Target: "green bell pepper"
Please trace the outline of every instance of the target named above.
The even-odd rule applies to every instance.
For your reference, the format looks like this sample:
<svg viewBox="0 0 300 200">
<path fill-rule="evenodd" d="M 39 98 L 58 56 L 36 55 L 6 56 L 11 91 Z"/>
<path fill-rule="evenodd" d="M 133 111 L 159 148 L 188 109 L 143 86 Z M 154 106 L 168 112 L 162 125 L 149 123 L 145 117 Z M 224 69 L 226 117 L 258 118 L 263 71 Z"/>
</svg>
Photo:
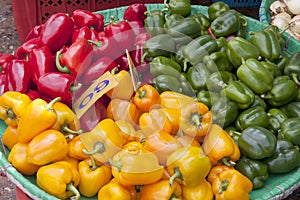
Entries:
<svg viewBox="0 0 300 200">
<path fill-rule="evenodd" d="M 207 30 L 210 26 L 210 22 L 208 17 L 201 13 L 195 13 L 197 14 L 193 14 L 191 17 L 195 18 L 196 21 L 200 24 L 201 24 L 202 34 L 203 35 Z"/>
<path fill-rule="evenodd" d="M 221 90 L 221 94 L 223 94 L 231 100 L 237 103 L 239 109 L 245 109 L 249 107 L 253 103 L 254 99 L 254 94 L 252 90 L 246 85 L 240 81 L 232 81 L 228 83 L 228 84 L 225 88 Z"/>
<path fill-rule="evenodd" d="M 164 28 L 165 20 L 165 14 L 163 11 L 159 10 L 153 10 L 149 11 L 146 11 L 145 13 L 146 17 L 144 20 L 144 25 L 146 32 L 152 35 L 153 36 L 166 33 L 165 32 Z"/>
<path fill-rule="evenodd" d="M 186 45 L 184 47 L 182 51 L 183 55 L 185 59 L 184 64 L 184 72 L 187 68 L 187 64 L 188 62 L 193 65 L 195 65 L 200 62 L 201 62 L 204 56 L 209 54 L 216 50 L 218 47 L 216 41 L 209 35 L 204 35 L 196 38 L 190 42 Z"/>
<path fill-rule="evenodd" d="M 205 88 L 206 88 L 206 83 L 210 75 L 210 71 L 209 71 L 204 63 L 201 62 L 189 68 L 187 74 L 187 79 L 191 85 L 193 89 L 197 90 L 201 90 Z"/>
<path fill-rule="evenodd" d="M 217 44 L 218 48 L 217 50 L 218 52 L 222 52 L 226 53 L 227 44 L 228 42 L 226 38 L 224 37 L 218 37 L 220 38 L 216 38 L 215 40 Z M 228 57 L 227 58 L 228 60 Z"/>
<path fill-rule="evenodd" d="M 266 103 L 259 95 L 255 94 L 254 96 L 254 100 L 252 104 L 251 103 L 250 107 L 260 106 L 264 108 L 265 111 L 267 108 L 267 104 Z"/>
<path fill-rule="evenodd" d="M 179 14 L 183 16 L 183 17 L 187 17 L 191 12 L 191 4 L 190 0 L 164 0 L 164 4 L 167 9 L 168 10 L 170 14 Z"/>
<path fill-rule="evenodd" d="M 278 76 L 282 75 L 281 69 L 273 62 L 266 60 L 267 61 L 262 61 L 260 62 L 265 68 L 271 72 L 273 78 Z"/>
<path fill-rule="evenodd" d="M 180 72 L 181 72 L 182 68 L 181 68 L 180 64 L 179 64 L 175 61 L 170 58 L 163 56 L 156 56 L 158 57 L 154 57 L 150 63 L 150 68 L 152 64 L 161 65 L 166 65 L 170 66 Z"/>
<path fill-rule="evenodd" d="M 235 67 L 239 67 L 242 63 L 242 58 L 244 58 L 246 60 L 250 58 L 258 59 L 259 55 L 259 49 L 249 41 L 241 37 L 235 37 L 227 43 L 226 53 L 230 61 L 233 65 Z"/>
<path fill-rule="evenodd" d="M 281 48 L 281 49 L 285 48 L 286 43 L 284 37 L 283 39 L 283 35 L 281 35 L 285 32 L 281 30 L 277 27 L 279 26 L 274 25 L 271 25 L 267 26 L 264 30 L 268 31 L 270 30 L 275 33 L 275 34 L 277 37 L 277 38 L 279 41 Z"/>
<path fill-rule="evenodd" d="M 268 166 L 267 164 L 261 161 L 252 159 L 245 156 L 244 156 L 239 159 L 234 167 L 237 170 L 247 177 L 247 178 L 251 180 L 253 185 L 253 189 L 257 189 L 263 187 L 265 182 L 269 177 Z"/>
<path fill-rule="evenodd" d="M 219 2 L 212 3 L 212 4 L 208 6 L 208 14 L 210 21 L 212 21 L 216 19 L 217 17 L 230 10 L 230 9 L 229 5 L 221 1 L 217 1 Z"/>
<path fill-rule="evenodd" d="M 255 106 L 255 107 L 248 108 L 248 109 L 241 112 L 238 116 L 235 121 L 235 125 L 238 131 L 239 130 L 240 131 L 252 126 L 260 126 L 266 128 L 268 128 L 270 124 L 269 119 L 269 115 L 268 117 L 267 113 L 263 107 L 259 106 Z"/>
<path fill-rule="evenodd" d="M 300 158 L 299 147 L 286 140 L 283 140 L 279 139 L 278 141 L 277 139 L 276 149 L 272 156 L 269 158 L 264 159 L 264 162 L 268 165 L 268 169 L 269 173 L 287 173 L 300 166 L 300 161 L 299 163 Z"/>
<path fill-rule="evenodd" d="M 284 68 L 286 64 L 287 64 L 290 59 L 289 55 L 283 51 L 282 52 L 279 58 L 274 60 L 273 62 L 275 63 L 280 70 L 281 74 L 285 73 L 284 72 Z"/>
<path fill-rule="evenodd" d="M 300 51 L 296 53 L 295 53 L 291 56 L 289 60 L 286 64 L 284 68 L 284 74 L 290 76 L 295 82 L 299 87 L 300 85 L 300 55 Z"/>
<path fill-rule="evenodd" d="M 172 37 L 167 34 L 161 34 L 154 36 L 147 40 L 143 47 L 143 51 L 144 53 L 142 59 L 143 62 L 145 58 L 147 58 L 151 60 L 155 57 L 158 56 L 167 56 L 170 54 L 175 52 L 175 46 L 176 46 L 175 42 L 172 38 Z"/>
<path fill-rule="evenodd" d="M 281 49 L 279 41 L 275 32 L 271 29 L 264 29 L 254 33 L 253 34 L 249 40 L 250 42 L 256 46 L 259 50 L 262 57 L 269 60 L 273 60 L 279 58 L 279 57 L 281 53 Z"/>
<path fill-rule="evenodd" d="M 183 19 L 185 18 L 182 15 L 178 14 L 173 14 L 171 15 L 165 15 L 165 19 L 164 28 L 166 32 L 170 27 L 172 27 Z"/>
<path fill-rule="evenodd" d="M 178 70 L 167 64 L 154 63 L 150 62 L 150 74 L 154 76 L 163 75 L 161 74 L 168 75 L 175 77 L 175 78 L 179 79 L 182 75 Z"/>
<path fill-rule="evenodd" d="M 233 69 L 233 67 L 228 58 L 225 52 L 217 51 L 203 57 L 203 62 L 211 72 L 222 71 L 227 71 L 231 72 Z"/>
<path fill-rule="evenodd" d="M 209 79 L 208 79 L 206 84 L 209 91 L 219 92 L 229 84 L 230 82 L 238 80 L 237 79 L 237 78 L 233 73 L 226 71 L 218 71 L 220 72 L 215 72 L 210 75 Z"/>
<path fill-rule="evenodd" d="M 278 134 L 278 138 L 281 139 L 285 139 L 291 142 L 296 145 L 300 145 L 300 118 L 296 117 L 292 118 L 289 118 L 282 122 L 280 130 Z"/>
<path fill-rule="evenodd" d="M 210 28 L 212 33 L 217 37 L 228 36 L 236 32 L 240 29 L 241 23 L 240 19 L 241 17 L 236 10 L 230 10 L 226 12 L 225 12 L 217 17 L 216 19 L 211 22 L 211 24 Z"/>
<path fill-rule="evenodd" d="M 180 81 L 175 77 L 170 75 L 162 74 L 157 76 L 152 79 L 152 83 L 153 85 L 159 93 L 161 93 L 165 91 L 172 91 L 180 93 L 182 92 L 182 89 Z"/>
<path fill-rule="evenodd" d="M 233 141 L 234 140 L 237 145 L 238 143 L 239 134 L 235 134 L 238 133 L 235 126 L 231 125 L 230 125 L 226 127 L 225 126 L 225 130 L 231 137 L 232 139 L 233 137 Z"/>
<path fill-rule="evenodd" d="M 187 44 L 193 40 L 195 38 L 201 35 L 201 27 L 202 25 L 197 22 L 195 18 L 191 17 L 187 17 L 181 20 L 173 26 L 169 27 L 169 29 L 167 29 L 167 33 L 172 37 L 175 42 L 176 43 L 182 45 Z"/>
<path fill-rule="evenodd" d="M 285 106 L 280 107 L 280 110 L 290 118 L 293 117 L 299 117 L 300 119 L 300 102 L 297 101 L 293 101 L 289 103 L 284 105 Z"/>
<path fill-rule="evenodd" d="M 268 157 L 270 157 L 274 152 L 276 148 L 276 144 L 277 140 L 274 134 L 269 130 L 263 127 L 255 126 L 251 126 L 253 127 L 249 127 L 242 131 L 238 139 L 238 145 L 242 154 L 253 159 L 262 159 Z M 237 133 L 235 132 L 235 134 L 239 134 Z"/>
<path fill-rule="evenodd" d="M 184 74 L 186 73 L 182 73 L 182 75 L 179 79 L 181 85 L 182 91 L 181 93 L 188 96 L 195 98 L 196 98 L 196 92 L 189 81 L 187 79 Z"/>
<path fill-rule="evenodd" d="M 283 112 L 279 109 L 277 108 L 272 108 L 268 111 L 267 115 L 269 116 L 270 128 L 273 132 L 277 134 L 277 133 L 280 129 L 281 128 L 281 124 L 287 119 L 288 119 L 288 116 Z"/>
<path fill-rule="evenodd" d="M 203 103 L 210 109 L 211 109 L 212 105 L 217 101 L 220 97 L 219 93 L 205 90 L 202 90 L 197 93 L 197 101 Z"/>
<path fill-rule="evenodd" d="M 238 78 L 251 89 L 257 94 L 262 94 L 270 90 L 271 90 L 273 82 L 273 77 L 270 71 L 263 66 L 257 59 L 251 58 L 244 60 L 242 57 L 242 65 L 238 68 L 236 73 Z"/>
<path fill-rule="evenodd" d="M 297 86 L 295 82 L 288 78 L 290 77 L 287 76 L 279 76 L 273 79 L 273 86 L 271 90 L 265 94 L 263 94 L 260 96 L 268 102 L 268 104 L 269 104 L 274 107 L 279 107 L 290 102 L 296 97 L 297 93 Z"/>
<path fill-rule="evenodd" d="M 214 123 L 218 124 L 223 127 L 226 127 L 233 123 L 238 115 L 239 111 L 237 104 L 226 97 L 224 97 L 217 99 L 212 105 L 211 110 L 213 117 L 213 119 Z"/>
</svg>

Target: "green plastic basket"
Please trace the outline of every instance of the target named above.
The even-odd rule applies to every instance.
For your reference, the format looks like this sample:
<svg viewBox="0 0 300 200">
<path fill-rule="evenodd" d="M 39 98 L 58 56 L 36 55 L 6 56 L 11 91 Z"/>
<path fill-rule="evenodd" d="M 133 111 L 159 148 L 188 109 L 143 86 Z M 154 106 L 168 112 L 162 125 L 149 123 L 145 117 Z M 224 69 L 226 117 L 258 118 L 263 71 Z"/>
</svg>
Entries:
<svg viewBox="0 0 300 200">
<path fill-rule="evenodd" d="M 269 9 L 270 5 L 276 0 L 262 0 L 259 8 L 259 20 L 260 22 L 270 24 L 271 15 L 269 11 Z"/>
<path fill-rule="evenodd" d="M 260 200 L 269 200 L 282 199 L 288 196 L 296 189 L 300 186 L 300 168 L 294 170 L 289 173 L 283 174 L 271 174 L 269 179 L 265 183 L 264 187 L 260 189 L 254 190 L 251 193 L 251 199 Z M 2 169 L 7 175 L 8 178 L 18 187 L 32 199 L 53 200 L 58 199 L 48 194 L 37 186 L 34 176 L 24 176 L 17 171 L 7 160 L 8 154 L 9 153 L 8 149 L 4 147 L 2 149 L 0 146 L 0 165 Z M 117 19 L 122 19 L 123 13 L 127 7 L 121 7 L 119 8 L 111 9 L 98 12 L 101 13 L 105 16 L 107 22 L 112 14 Z M 258 31 L 262 29 L 268 25 L 252 18 L 246 17 L 248 21 L 247 29 L 250 31 Z M 293 53 L 300 51 L 300 43 L 292 39 L 288 39 L 286 35 L 285 38 L 287 41 L 287 50 Z M 207 15 L 207 6 L 192 5 L 192 14 L 197 13 L 202 13 Z M 147 7 L 150 10 L 159 9 L 163 8 L 163 4 L 148 4 Z M 0 119 L 0 136 L 2 136 L 6 127 L 5 123 Z M 88 200 L 97 199 L 96 195 L 94 198 L 89 198 L 81 197 L 82 200 Z"/>
</svg>

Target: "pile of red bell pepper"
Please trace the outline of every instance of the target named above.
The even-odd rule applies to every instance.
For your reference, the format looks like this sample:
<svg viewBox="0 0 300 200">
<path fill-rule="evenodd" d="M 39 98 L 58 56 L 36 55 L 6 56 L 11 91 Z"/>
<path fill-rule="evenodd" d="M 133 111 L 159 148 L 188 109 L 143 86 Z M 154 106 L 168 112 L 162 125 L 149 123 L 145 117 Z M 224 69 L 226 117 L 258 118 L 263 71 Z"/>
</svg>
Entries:
<svg viewBox="0 0 300 200">
<path fill-rule="evenodd" d="M 63 102 L 70 106 L 74 100 L 74 96 L 79 97 L 82 92 L 95 80 L 107 71 L 113 71 L 128 70 L 128 61 L 125 53 L 126 49 L 130 52 L 133 61 L 136 66 L 140 66 L 143 53 L 143 45 L 151 36 L 145 31 L 144 26 L 145 12 L 147 9 L 145 5 L 136 3 L 129 6 L 124 14 L 123 19 L 118 21 L 112 17 L 109 22 L 105 21 L 104 16 L 98 13 L 93 13 L 87 10 L 78 9 L 69 14 L 63 13 L 57 13 L 52 15 L 42 24 L 35 26 L 26 37 L 26 41 L 15 50 L 13 54 L 6 54 L 0 55 L 0 95 L 6 91 L 16 91 L 28 94 L 32 98 L 40 97 L 48 101 L 56 97 L 60 96 Z M 140 68 L 144 70 L 145 66 Z"/>
</svg>

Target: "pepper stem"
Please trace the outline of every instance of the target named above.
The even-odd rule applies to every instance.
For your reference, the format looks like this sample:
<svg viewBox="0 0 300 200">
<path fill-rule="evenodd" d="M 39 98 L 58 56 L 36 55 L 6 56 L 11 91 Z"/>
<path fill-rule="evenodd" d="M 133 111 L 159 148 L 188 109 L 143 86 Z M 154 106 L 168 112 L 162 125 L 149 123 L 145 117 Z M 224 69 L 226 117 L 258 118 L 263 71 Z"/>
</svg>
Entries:
<svg viewBox="0 0 300 200">
<path fill-rule="evenodd" d="M 6 114 L 7 118 L 12 119 L 16 119 L 17 118 L 15 113 L 13 112 L 12 108 L 8 108 L 7 110 L 6 108 Z"/>
<path fill-rule="evenodd" d="M 170 198 L 170 200 L 178 200 L 181 199 L 177 197 L 176 194 L 172 194 Z"/>
<path fill-rule="evenodd" d="M 88 42 L 96 46 L 97 47 L 99 47 L 104 43 L 100 41 L 87 40 Z"/>
<path fill-rule="evenodd" d="M 241 133 L 236 131 L 229 131 L 229 134 L 231 137 L 236 136 L 241 136 Z"/>
<path fill-rule="evenodd" d="M 147 53 L 145 53 L 142 55 L 141 62 L 143 65 L 144 63 L 144 61 L 147 55 Z"/>
<path fill-rule="evenodd" d="M 202 117 L 198 112 L 193 112 L 195 113 L 192 113 L 190 117 L 190 122 L 191 120 L 192 125 L 196 125 L 197 126 L 199 130 L 203 130 L 202 123 L 201 125 Z"/>
<path fill-rule="evenodd" d="M 76 84 L 78 85 L 74 85 L 70 86 L 69 91 L 72 92 L 79 90 L 82 86 L 82 84 L 80 83 Z"/>
<path fill-rule="evenodd" d="M 61 99 L 61 97 L 57 97 L 55 98 L 48 103 L 47 105 L 47 109 L 52 109 L 54 104 L 57 102 L 59 102 Z"/>
<path fill-rule="evenodd" d="M 175 167 L 177 168 L 174 168 L 174 174 L 170 177 L 169 182 L 170 186 L 172 186 L 176 178 L 180 178 L 178 179 L 183 180 L 182 173 L 181 173 L 179 168 Z"/>
<path fill-rule="evenodd" d="M 67 185 L 66 190 L 73 192 L 74 196 L 70 198 L 72 199 L 79 200 L 80 198 L 80 193 L 77 189 L 73 184 L 72 182 L 68 184 Z"/>
<path fill-rule="evenodd" d="M 73 130 L 66 125 L 63 125 L 61 131 L 63 132 L 70 133 L 76 135 L 83 133 L 83 130 L 82 129 L 76 130 L 78 131 Z"/>
<path fill-rule="evenodd" d="M 94 144 L 94 148 L 93 151 L 89 151 L 91 152 L 87 151 L 89 150 L 83 149 L 83 153 L 87 155 L 91 156 L 97 153 L 104 153 L 106 150 L 105 145 L 101 142 L 97 142 Z"/>
<path fill-rule="evenodd" d="M 227 180 L 222 181 L 219 187 L 218 194 L 222 194 L 223 191 L 226 191 L 227 188 L 229 183 L 229 180 L 225 179 Z"/>
<path fill-rule="evenodd" d="M 240 18 L 242 22 L 241 25 L 243 26 L 247 26 L 248 22 L 245 18 L 246 17 L 241 16 Z"/>
<path fill-rule="evenodd" d="M 56 53 L 56 57 L 55 61 L 57 69 L 61 72 L 64 73 L 70 74 L 71 72 L 67 66 L 62 66 L 60 63 L 60 59 L 63 54 L 59 51 Z"/>
<path fill-rule="evenodd" d="M 148 93 L 144 90 L 137 89 L 137 93 L 138 93 L 140 99 L 145 98 L 147 94 Z"/>
<path fill-rule="evenodd" d="M 225 157 L 221 159 L 221 162 L 225 165 L 229 167 L 231 167 L 235 165 L 236 163 L 234 161 L 230 160 L 230 157 Z"/>
<path fill-rule="evenodd" d="M 299 86 L 300 86 L 300 81 L 299 83 L 298 77 L 296 73 L 292 73 L 291 76 L 294 82 Z"/>
<path fill-rule="evenodd" d="M 185 72 L 186 71 L 188 66 L 186 65 L 188 64 L 187 61 L 184 61 L 183 66 L 183 71 Z"/>
<path fill-rule="evenodd" d="M 89 156 L 91 161 L 91 165 L 92 164 L 90 168 L 92 171 L 96 170 L 98 167 L 95 160 L 93 156 Z"/>
<path fill-rule="evenodd" d="M 109 162 L 112 167 L 116 167 L 120 172 L 122 168 L 122 164 L 121 161 L 113 161 L 111 157 L 109 161 Z"/>
</svg>

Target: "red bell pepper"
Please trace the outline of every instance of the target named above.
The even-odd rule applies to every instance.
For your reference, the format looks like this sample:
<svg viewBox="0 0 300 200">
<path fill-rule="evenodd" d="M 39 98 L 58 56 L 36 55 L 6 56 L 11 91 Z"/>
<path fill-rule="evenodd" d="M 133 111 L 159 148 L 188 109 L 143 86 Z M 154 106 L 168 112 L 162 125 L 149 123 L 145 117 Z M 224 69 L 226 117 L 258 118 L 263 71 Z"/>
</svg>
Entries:
<svg viewBox="0 0 300 200">
<path fill-rule="evenodd" d="M 102 101 L 102 100 L 102 99 L 104 96 L 99 99 L 81 116 L 80 120 L 81 128 L 83 128 L 84 131 L 89 131 L 93 129 L 100 121 L 106 118 L 106 108 Z"/>
<path fill-rule="evenodd" d="M 97 17 L 99 22 L 99 26 L 94 28 L 97 32 L 101 32 L 104 31 L 104 24 L 105 26 L 104 20 L 104 16 L 103 15 L 99 13 L 95 13 L 96 18 Z"/>
<path fill-rule="evenodd" d="M 39 25 L 34 26 L 27 35 L 25 39 L 25 41 L 27 41 L 33 38 L 39 37 L 43 26 L 43 24 L 39 24 Z"/>
<path fill-rule="evenodd" d="M 101 76 L 106 72 L 108 71 L 112 71 L 113 69 L 118 67 L 118 64 L 113 61 L 110 57 L 105 56 L 100 58 L 91 65 L 86 68 L 82 68 L 82 69 L 80 72 L 81 76 L 80 77 L 80 82 L 84 83 L 85 84 L 90 84 L 95 80 Z"/>
<path fill-rule="evenodd" d="M 124 20 L 132 21 L 135 20 L 139 20 L 143 22 L 146 17 L 145 13 L 147 10 L 147 6 L 146 8 L 145 4 L 137 3 L 133 4 L 131 4 L 124 12 L 123 16 Z"/>
<path fill-rule="evenodd" d="M 133 31 L 131 27 L 128 22 L 124 21 L 120 21 L 117 23 L 115 22 L 113 16 L 112 19 L 109 25 L 107 25 L 104 31 L 106 36 L 110 39 L 114 40 L 121 51 L 122 54 L 124 54 L 127 48 L 128 51 L 132 50 L 134 42 L 135 36 Z"/>
<path fill-rule="evenodd" d="M 34 90 L 30 90 L 27 92 L 27 96 L 33 101 L 34 99 L 41 98 L 41 96 L 38 91 Z"/>
<path fill-rule="evenodd" d="M 11 60 L 12 61 L 13 59 L 17 59 L 16 58 L 14 55 L 10 54 L 2 54 L 0 57 L 0 73 L 6 73 L 6 71 L 7 67 Z"/>
<path fill-rule="evenodd" d="M 81 67 L 86 69 L 86 66 L 89 66 L 92 60 L 92 53 L 93 48 L 91 44 L 86 39 L 82 38 L 78 38 L 66 51 L 65 53 L 61 53 L 59 50 L 56 54 L 56 66 L 59 72 L 71 74 L 76 77 L 78 72 Z"/>
<path fill-rule="evenodd" d="M 105 36 L 99 36 L 98 34 L 98 40 L 89 40 L 90 43 L 94 45 L 93 50 L 93 61 L 95 61 L 102 57 L 107 56 L 112 57 L 110 58 L 114 59 L 118 57 L 122 54 L 119 48 L 117 48 L 117 45 L 115 41 L 110 39 Z"/>
<path fill-rule="evenodd" d="M 64 13 L 55 13 L 50 16 L 46 21 L 43 26 L 41 30 L 40 36 L 39 38 L 42 44 L 43 45 L 48 46 L 52 52 L 52 53 L 56 53 L 61 47 L 65 45 L 69 45 L 71 42 L 72 33 L 74 29 L 74 23 L 71 17 Z"/>
<path fill-rule="evenodd" d="M 73 105 L 72 104 L 72 95 L 73 91 L 78 89 L 82 86 L 80 84 L 76 85 L 74 84 L 75 78 L 74 76 L 70 74 L 66 74 L 58 72 L 51 72 L 43 75 L 39 78 L 37 86 L 40 93 L 43 98 L 48 99 L 53 99 L 57 97 L 61 97 L 61 101 L 69 106 Z"/>
<path fill-rule="evenodd" d="M 29 62 L 25 60 L 13 59 L 9 64 L 7 68 L 7 90 L 10 91 L 15 91 L 23 93 L 27 93 L 31 86 L 31 74 L 32 74 L 31 70 L 32 70 Z"/>
<path fill-rule="evenodd" d="M 136 67 L 141 65 L 142 63 L 142 57 L 144 53 L 143 47 L 147 40 L 151 38 L 151 35 L 149 33 L 145 32 L 146 33 L 141 33 L 136 36 L 134 44 L 135 48 L 133 51 L 130 51 L 130 55 L 134 64 Z M 145 63 L 149 62 L 145 59 L 144 62 Z"/>
<path fill-rule="evenodd" d="M 0 95 L 2 95 L 5 91 L 6 93 L 7 87 L 7 77 L 6 73 L 0 73 Z"/>
<path fill-rule="evenodd" d="M 74 30 L 72 34 L 72 43 L 73 43 L 79 38 L 83 38 L 87 40 L 97 40 L 98 38 L 98 33 L 93 29 L 89 28 L 85 26 L 78 29 Z"/>
<path fill-rule="evenodd" d="M 28 57 L 30 53 L 34 49 L 39 48 L 43 46 L 41 43 L 39 38 L 33 38 L 25 42 L 14 51 L 14 56 L 19 59 L 28 59 Z"/>
<path fill-rule="evenodd" d="M 74 23 L 75 27 L 79 29 L 80 28 L 85 26 L 92 29 L 100 27 L 99 26 L 99 20 L 97 16 L 91 12 L 87 10 L 77 9 L 72 12 L 72 16 Z M 96 30 L 97 32 L 99 31 L 97 30 Z"/>
<path fill-rule="evenodd" d="M 119 66 L 118 70 L 120 71 L 124 70 L 128 71 L 129 69 L 129 62 L 126 55 L 124 54 L 121 55 L 121 56 L 114 60 Z"/>
<path fill-rule="evenodd" d="M 144 27 L 143 22 L 139 20 L 132 20 L 134 21 L 130 21 L 128 22 L 132 29 L 135 35 L 135 36 L 140 34 L 146 32 L 146 31 Z"/>
<path fill-rule="evenodd" d="M 45 74 L 46 73 L 51 72 L 55 70 L 55 64 L 53 55 L 51 51 L 47 46 L 43 46 L 43 47 L 35 49 L 29 54 L 29 61 L 32 68 L 32 80 L 36 85 L 38 82 L 39 77 Z"/>
</svg>

